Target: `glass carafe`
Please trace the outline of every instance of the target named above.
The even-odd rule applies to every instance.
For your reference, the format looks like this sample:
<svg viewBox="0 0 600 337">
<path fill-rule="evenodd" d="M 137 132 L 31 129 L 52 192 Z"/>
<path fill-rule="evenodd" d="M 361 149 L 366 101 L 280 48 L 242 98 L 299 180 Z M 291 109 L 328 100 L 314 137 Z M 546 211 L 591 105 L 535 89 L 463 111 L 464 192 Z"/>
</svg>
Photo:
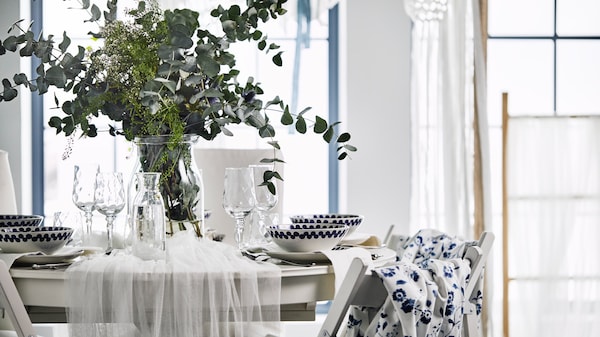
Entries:
<svg viewBox="0 0 600 337">
<path fill-rule="evenodd" d="M 160 173 L 136 173 L 138 190 L 131 207 L 131 217 L 133 228 L 132 254 L 146 260 L 161 259 L 165 259 L 166 239 L 166 219 L 163 199 L 159 187 Z"/>
</svg>

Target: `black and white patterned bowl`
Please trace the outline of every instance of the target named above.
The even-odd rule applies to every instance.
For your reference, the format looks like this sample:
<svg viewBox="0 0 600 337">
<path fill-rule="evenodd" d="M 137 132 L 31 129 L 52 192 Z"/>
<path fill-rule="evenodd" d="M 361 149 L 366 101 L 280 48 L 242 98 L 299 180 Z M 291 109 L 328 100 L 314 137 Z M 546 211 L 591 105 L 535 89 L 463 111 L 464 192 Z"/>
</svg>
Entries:
<svg viewBox="0 0 600 337">
<path fill-rule="evenodd" d="M 73 233 L 73 229 L 68 227 L 7 227 L 5 228 L 0 228 L 0 248 L 3 253 L 24 253 L 41 251 L 46 254 L 52 254 L 64 246 L 70 239 Z"/>
<path fill-rule="evenodd" d="M 274 243 L 283 249 L 290 252 L 311 252 L 323 250 L 329 250 L 336 246 L 344 237 L 349 232 L 349 227 L 345 225 L 313 224 L 291 224 L 287 225 L 273 225 L 268 227 L 268 231 Z"/>
<path fill-rule="evenodd" d="M 327 224 L 346 225 L 350 228 L 348 234 L 353 233 L 361 224 L 365 216 L 360 215 L 348 214 L 329 213 L 325 214 L 316 214 L 296 215 L 290 216 L 291 222 L 295 224 Z"/>
<path fill-rule="evenodd" d="M 34 226 L 32 227 L 41 226 L 44 219 L 44 217 L 39 215 L 32 215 L 0 214 L 0 228 L 9 227 Z"/>
</svg>

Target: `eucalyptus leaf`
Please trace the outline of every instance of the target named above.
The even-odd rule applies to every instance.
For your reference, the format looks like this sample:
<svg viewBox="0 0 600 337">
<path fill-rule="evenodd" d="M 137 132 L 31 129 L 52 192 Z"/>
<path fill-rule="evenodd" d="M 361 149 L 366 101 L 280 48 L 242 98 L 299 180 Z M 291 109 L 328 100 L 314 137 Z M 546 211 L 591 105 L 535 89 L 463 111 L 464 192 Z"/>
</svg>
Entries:
<svg viewBox="0 0 600 337">
<path fill-rule="evenodd" d="M 58 46 L 61 52 L 65 53 L 70 45 L 71 43 L 71 39 L 67 36 L 66 32 L 63 32 L 63 39 L 61 43 Z"/>
<path fill-rule="evenodd" d="M 19 85 L 24 84 L 22 85 L 28 86 L 28 80 L 27 75 L 23 73 L 18 73 L 20 74 L 16 74 L 13 76 L 13 80 L 15 84 L 15 85 Z"/>
<path fill-rule="evenodd" d="M 101 18 L 101 14 L 102 14 L 98 6 L 94 4 L 90 7 L 91 17 L 89 20 L 85 20 L 88 22 L 93 22 L 97 21 Z"/>
<path fill-rule="evenodd" d="M 289 111 L 284 111 L 284 112 L 281 117 L 281 123 L 284 125 L 290 125 L 294 123 L 294 121 L 293 117 Z"/>
<path fill-rule="evenodd" d="M 17 97 L 18 93 L 17 89 L 12 88 L 10 81 L 7 79 L 3 79 L 2 82 L 4 89 L 2 94 L 2 98 L 6 101 L 9 101 Z"/>
<path fill-rule="evenodd" d="M 274 64 L 276 64 L 278 66 L 282 66 L 283 63 L 282 58 L 281 56 L 282 52 L 278 52 L 272 59 Z"/>
<path fill-rule="evenodd" d="M 305 119 L 301 116 L 298 116 L 296 122 L 295 127 L 296 131 L 297 131 L 302 134 L 306 133 L 307 129 L 306 123 Z"/>
<path fill-rule="evenodd" d="M 324 132 L 327 130 L 328 124 L 326 120 L 319 116 L 316 116 L 315 125 L 314 123 L 313 130 L 314 132 L 319 134 Z"/>
<path fill-rule="evenodd" d="M 345 132 L 345 133 L 340 134 L 337 139 L 337 142 L 340 143 L 348 142 L 351 138 L 351 135 L 349 133 Z"/>
</svg>

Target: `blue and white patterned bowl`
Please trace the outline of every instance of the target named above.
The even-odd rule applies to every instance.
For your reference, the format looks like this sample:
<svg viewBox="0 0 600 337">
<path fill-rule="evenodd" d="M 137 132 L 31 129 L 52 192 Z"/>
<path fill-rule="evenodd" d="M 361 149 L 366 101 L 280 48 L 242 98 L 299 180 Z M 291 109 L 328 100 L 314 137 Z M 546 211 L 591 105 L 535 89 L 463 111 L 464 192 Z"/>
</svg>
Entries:
<svg viewBox="0 0 600 337">
<path fill-rule="evenodd" d="M 5 228 L 0 228 L 0 248 L 3 253 L 24 253 L 41 251 L 46 254 L 52 254 L 64 246 L 70 239 L 74 229 L 67 227 L 7 227 Z"/>
<path fill-rule="evenodd" d="M 38 215 L 21 215 L 11 214 L 7 215 L 5 214 L 0 214 L 0 228 L 9 227 L 34 226 L 32 227 L 41 226 L 41 225 L 45 217 Z"/>
<path fill-rule="evenodd" d="M 349 227 L 345 225 L 313 224 L 292 224 L 288 225 L 273 225 L 268 227 L 268 231 L 274 243 L 283 249 L 289 252 L 311 252 L 323 250 L 329 250 L 336 246 L 344 237 L 349 232 Z"/>
<path fill-rule="evenodd" d="M 327 213 L 329 214 L 316 214 L 296 215 L 290 216 L 291 222 L 295 224 L 327 224 L 346 225 L 350 228 L 348 234 L 353 233 L 361 224 L 364 218 L 365 217 L 361 215 L 347 214 Z"/>
</svg>

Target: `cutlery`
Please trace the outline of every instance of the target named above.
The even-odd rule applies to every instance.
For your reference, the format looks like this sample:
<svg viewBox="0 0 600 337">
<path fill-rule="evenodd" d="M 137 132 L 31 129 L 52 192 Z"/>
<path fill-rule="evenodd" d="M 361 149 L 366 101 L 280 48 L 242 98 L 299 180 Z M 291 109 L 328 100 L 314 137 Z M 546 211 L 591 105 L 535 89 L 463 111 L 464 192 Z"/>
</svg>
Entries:
<svg viewBox="0 0 600 337">
<path fill-rule="evenodd" d="M 300 263 L 282 259 L 278 258 L 274 258 L 264 253 L 251 253 L 245 250 L 241 251 L 242 255 L 247 257 L 254 261 L 261 262 L 268 262 L 276 264 L 284 264 L 293 266 L 308 267 L 317 265 L 314 262 L 310 263 Z"/>
<path fill-rule="evenodd" d="M 34 264 L 30 267 L 35 270 L 46 269 L 56 269 L 64 267 L 67 267 L 73 263 L 71 262 L 64 262 L 60 263 L 42 264 Z"/>
</svg>

